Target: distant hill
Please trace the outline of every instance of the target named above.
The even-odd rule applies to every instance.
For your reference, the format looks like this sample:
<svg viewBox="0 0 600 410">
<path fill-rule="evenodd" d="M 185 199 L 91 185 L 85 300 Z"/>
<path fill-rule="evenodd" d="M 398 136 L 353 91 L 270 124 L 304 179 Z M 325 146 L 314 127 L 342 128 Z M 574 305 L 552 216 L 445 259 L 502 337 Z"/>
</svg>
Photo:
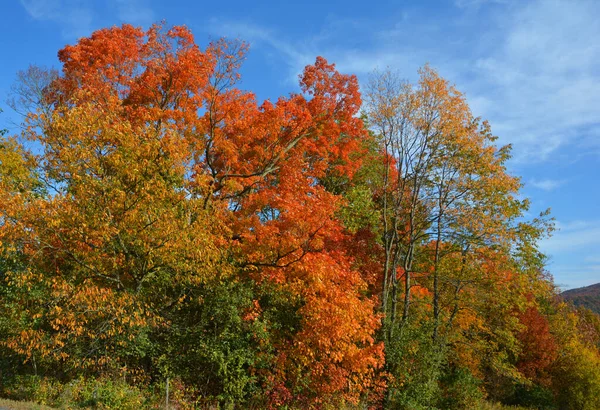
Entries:
<svg viewBox="0 0 600 410">
<path fill-rule="evenodd" d="M 564 300 L 569 301 L 576 306 L 582 306 L 588 308 L 596 313 L 600 314 L 600 283 L 588 286 L 574 289 L 572 289 L 562 292 L 560 295 Z"/>
</svg>

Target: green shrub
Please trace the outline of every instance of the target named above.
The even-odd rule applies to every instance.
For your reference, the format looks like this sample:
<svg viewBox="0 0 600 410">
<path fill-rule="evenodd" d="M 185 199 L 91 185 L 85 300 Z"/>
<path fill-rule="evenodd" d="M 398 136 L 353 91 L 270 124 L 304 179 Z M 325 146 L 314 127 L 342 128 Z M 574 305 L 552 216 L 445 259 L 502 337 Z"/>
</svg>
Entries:
<svg viewBox="0 0 600 410">
<path fill-rule="evenodd" d="M 160 399 L 149 390 L 129 385 L 123 380 L 112 380 L 107 378 L 95 379 L 89 379 L 79 378 L 64 384 L 53 378 L 27 375 L 25 376 L 17 376 L 12 380 L 10 385 L 5 386 L 2 394 L 13 400 L 28 400 L 41 404 L 56 407 L 76 408 L 119 409 L 126 410 L 143 408 Z"/>
<path fill-rule="evenodd" d="M 481 389 L 482 382 L 478 379 L 467 369 L 456 368 L 452 367 L 444 374 L 440 381 L 442 392 L 438 407 L 442 409 L 473 409 L 482 401 L 484 396 Z"/>
<path fill-rule="evenodd" d="M 557 408 L 554 402 L 554 397 L 551 390 L 542 386 L 536 384 L 532 385 L 525 385 L 521 384 L 516 386 L 515 387 L 514 396 L 510 403 L 513 404 L 541 410 L 553 410 Z"/>
<path fill-rule="evenodd" d="M 387 401 L 388 408 L 413 410 L 426 409 L 434 409 L 440 397 L 441 391 L 438 381 L 441 375 L 441 368 L 445 358 L 443 353 L 431 340 L 431 328 L 425 323 L 418 323 L 414 325 L 408 324 L 403 329 L 396 332 L 398 336 L 389 342 L 386 349 L 388 371 L 393 375 L 394 380 L 390 385 L 389 397 Z"/>
<path fill-rule="evenodd" d="M 566 345 L 558 360 L 554 365 L 552 372 L 552 386 L 560 409 L 589 410 L 595 410 L 600 409 L 600 356 L 595 348 L 591 348 L 576 341 Z"/>
<path fill-rule="evenodd" d="M 97 409 L 115 409 L 132 410 L 141 408 L 147 401 L 147 392 L 122 381 L 106 379 L 87 379 L 80 378 L 65 385 L 57 405 L 75 405 L 82 408 L 93 407 Z"/>
</svg>

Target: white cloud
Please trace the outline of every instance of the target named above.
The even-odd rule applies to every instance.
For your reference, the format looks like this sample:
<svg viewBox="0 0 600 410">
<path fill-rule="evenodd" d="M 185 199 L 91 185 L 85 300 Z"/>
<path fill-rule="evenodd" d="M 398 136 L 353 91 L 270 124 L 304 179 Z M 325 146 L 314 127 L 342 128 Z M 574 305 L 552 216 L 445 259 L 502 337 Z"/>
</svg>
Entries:
<svg viewBox="0 0 600 410">
<path fill-rule="evenodd" d="M 538 189 L 546 191 L 552 191 L 565 184 L 567 181 L 563 179 L 559 180 L 553 179 L 543 179 L 541 180 L 533 179 L 530 181 L 530 185 Z"/>
<path fill-rule="evenodd" d="M 473 24 L 473 15 L 463 14 L 463 21 L 445 22 L 440 25 L 424 24 L 418 15 L 403 14 L 402 20 L 393 27 L 365 28 L 353 27 L 353 36 L 371 36 L 373 47 L 347 48 L 336 46 L 321 47 L 324 55 L 336 62 L 340 70 L 361 75 L 386 66 L 401 69 L 403 75 L 414 78 L 417 68 L 428 62 L 465 92 L 475 114 L 490 120 L 494 132 L 501 137 L 501 143 L 513 143 L 515 160 L 528 163 L 550 159 L 567 145 L 597 153 L 600 143 L 600 42 L 596 41 L 600 36 L 600 1 L 541 0 L 518 2 L 487 0 L 462 0 L 461 5 L 482 7 L 495 5 L 487 16 L 487 29 Z M 471 33 L 472 29 L 483 31 Z"/>
<path fill-rule="evenodd" d="M 568 222 L 556 222 L 557 229 L 551 237 L 540 241 L 540 249 L 545 253 L 552 256 L 549 263 L 548 268 L 554 277 L 556 284 L 563 288 L 572 288 L 585 286 L 600 282 L 600 254 L 598 250 L 600 246 L 600 220 L 575 220 Z"/>
<path fill-rule="evenodd" d="M 285 40 L 279 35 L 263 27 L 249 23 L 238 23 L 218 20 L 213 18 L 209 23 L 209 30 L 215 35 L 241 39 L 248 42 L 254 47 L 260 48 L 265 46 L 275 51 L 283 57 L 288 67 L 290 73 L 288 79 L 293 83 L 297 83 L 297 77 L 302 71 L 305 66 L 314 62 L 317 55 L 309 44 L 297 43 Z"/>
<path fill-rule="evenodd" d="M 556 223 L 557 231 L 555 231 L 552 237 L 540 241 L 540 247 L 542 251 L 548 254 L 565 254 L 571 251 L 589 249 L 597 249 L 600 244 L 600 221 L 575 221 L 568 223 L 562 223 L 558 220 Z"/>
<path fill-rule="evenodd" d="M 355 74 L 364 79 L 377 68 L 391 68 L 402 67 L 407 74 L 416 74 L 417 69 L 428 61 L 429 54 L 423 50 L 411 47 L 406 49 L 398 47 L 395 37 L 404 35 L 410 30 L 408 24 L 400 24 L 388 30 L 373 31 L 371 26 L 358 20 L 340 19 L 334 19 L 318 33 L 311 36 L 306 36 L 299 40 L 293 40 L 285 37 L 280 33 L 252 23 L 224 21 L 212 18 L 209 22 L 209 29 L 214 35 L 239 38 L 250 42 L 254 49 L 267 48 L 273 50 L 283 58 L 289 69 L 288 81 L 293 84 L 297 83 L 298 76 L 306 65 L 314 63 L 316 56 L 323 56 L 330 62 L 335 63 L 337 69 L 342 73 Z M 344 47 L 344 41 L 348 39 L 347 29 L 356 37 L 369 36 L 382 46 L 373 48 L 351 47 Z M 435 26 L 426 27 L 422 24 L 422 29 L 428 31 Z"/>
<path fill-rule="evenodd" d="M 154 20 L 154 11 L 146 5 L 145 0 L 106 0 L 101 5 L 92 0 L 20 0 L 23 7 L 34 20 L 54 22 L 60 26 L 62 35 L 69 40 L 89 35 L 96 27 L 99 12 L 95 8 L 101 8 L 115 13 L 120 21 L 138 25 L 149 26 Z"/>
<path fill-rule="evenodd" d="M 490 52 L 477 58 L 473 69 L 474 80 L 467 82 L 469 92 L 477 95 L 493 93 L 495 104 L 487 109 L 484 114 L 490 118 L 506 142 L 515 141 L 519 150 L 514 151 L 519 160 L 544 160 L 565 145 L 582 145 L 594 142 L 584 136 L 590 133 L 590 128 L 597 130 L 600 126 L 600 115 L 597 109 L 600 104 L 600 45 L 595 39 L 600 37 L 600 23 L 596 17 L 600 12 L 600 3 L 592 1 L 539 0 L 508 8 L 502 18 L 503 24 L 496 27 L 496 34 L 490 38 L 489 48 Z"/>
<path fill-rule="evenodd" d="M 420 22 L 419 16 L 414 16 L 396 25 L 393 29 L 380 28 L 372 34 L 380 40 L 375 47 L 360 54 L 348 49 L 338 61 L 350 61 L 349 67 L 359 72 L 372 67 L 390 65 L 400 68 L 407 73 L 429 61 L 442 75 L 456 84 L 459 90 L 464 91 L 474 113 L 489 120 L 495 134 L 501 137 L 500 143 L 513 143 L 516 162 L 528 163 L 549 160 L 567 145 L 598 154 L 600 143 L 600 47 L 600 21 L 596 18 L 600 13 L 600 2 L 589 0 L 572 1 L 564 0 L 539 0 L 524 2 L 504 0 L 458 0 L 455 5 L 465 8 L 476 8 L 480 14 L 476 16 L 466 11 L 459 14 L 459 18 L 433 27 L 410 22 Z M 485 25 L 477 24 L 478 19 L 485 19 Z"/>
<path fill-rule="evenodd" d="M 155 15 L 152 9 L 146 5 L 143 0 L 114 0 L 117 7 L 118 17 L 122 22 L 147 27 L 155 21 Z"/>
<path fill-rule="evenodd" d="M 508 0 L 455 0 L 455 5 L 460 8 L 470 8 L 474 7 L 477 8 L 485 5 L 492 4 L 504 4 L 508 3 Z"/>
<path fill-rule="evenodd" d="M 569 265 L 560 265 L 552 266 L 551 270 L 557 286 L 564 290 L 592 285 L 600 282 L 600 265 L 596 264 L 575 264 L 577 263 Z"/>
<path fill-rule="evenodd" d="M 64 37 L 80 37 L 89 34 L 91 30 L 93 15 L 90 1 L 82 0 L 20 0 L 21 4 L 33 19 L 41 21 L 50 21 L 61 25 L 61 31 Z"/>
</svg>

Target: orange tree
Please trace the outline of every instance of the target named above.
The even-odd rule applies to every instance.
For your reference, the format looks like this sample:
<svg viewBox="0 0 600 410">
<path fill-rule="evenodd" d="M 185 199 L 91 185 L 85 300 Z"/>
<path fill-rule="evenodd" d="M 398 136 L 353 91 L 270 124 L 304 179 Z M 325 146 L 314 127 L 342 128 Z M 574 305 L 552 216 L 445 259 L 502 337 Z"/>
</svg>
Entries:
<svg viewBox="0 0 600 410">
<path fill-rule="evenodd" d="M 253 94 L 237 89 L 238 70 L 247 49 L 243 43 L 219 40 L 201 51 L 187 28 L 153 26 L 146 32 L 128 25 L 98 31 L 59 52 L 63 73 L 44 86 L 39 108 L 28 113 L 25 137 L 41 146 L 42 154 L 32 155 L 16 145 L 5 155 L 23 172 L 2 174 L 2 251 L 21 263 L 3 270 L 4 287 L 10 295 L 3 306 L 14 325 L 2 344 L 44 374 L 67 380 L 77 374 L 122 375 L 141 382 L 168 376 L 179 379 L 198 400 L 236 402 L 257 400 L 264 405 L 295 403 L 304 407 L 358 401 L 370 386 L 383 357 L 381 347 L 373 338 L 379 322 L 364 279 L 349 256 L 346 236 L 335 214 L 342 201 L 318 182 L 327 173 L 351 177 L 358 164 L 349 160 L 366 134 L 356 114 L 361 104 L 356 77 L 340 74 L 322 58 L 306 68 L 300 82 L 302 93 L 259 104 Z"/>
</svg>

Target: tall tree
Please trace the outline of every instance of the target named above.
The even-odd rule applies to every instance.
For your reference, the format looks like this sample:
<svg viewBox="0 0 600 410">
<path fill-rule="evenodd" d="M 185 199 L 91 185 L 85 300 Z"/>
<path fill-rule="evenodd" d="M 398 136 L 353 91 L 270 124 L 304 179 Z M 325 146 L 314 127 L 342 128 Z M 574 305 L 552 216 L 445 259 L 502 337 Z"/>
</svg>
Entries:
<svg viewBox="0 0 600 410">
<path fill-rule="evenodd" d="M 355 117 L 361 103 L 356 77 L 341 74 L 322 57 L 306 68 L 300 82 L 302 93 L 259 104 L 253 94 L 237 89 L 238 70 L 247 49 L 243 43 L 219 40 L 201 51 L 187 28 L 152 26 L 147 32 L 127 25 L 98 31 L 59 52 L 63 72 L 43 89 L 43 109 L 30 112 L 25 136 L 41 145 L 44 153 L 26 163 L 25 171 L 36 172 L 48 193 L 2 207 L 8 221 L 0 233 L 3 243 L 21 248 L 27 269 L 8 273 L 21 305 L 22 327 L 14 329 L 5 345 L 28 358 L 43 357 L 47 365 L 62 369 L 63 375 L 117 373 L 155 377 L 176 372 L 168 363 L 177 343 L 186 342 L 172 330 L 201 316 L 193 333 L 211 342 L 223 361 L 211 361 L 218 383 L 211 384 L 217 391 L 201 391 L 223 400 L 246 400 L 253 386 L 260 386 L 271 404 L 302 403 L 307 406 L 358 401 L 374 381 L 374 372 L 382 360 L 381 346 L 373 338 L 379 322 L 361 274 L 353 266 L 342 226 L 335 216 L 342 199 L 317 183 L 328 171 L 350 177 L 359 165 L 348 159 L 366 133 L 361 120 Z M 237 359 L 227 357 L 225 347 L 204 334 L 209 324 L 227 334 L 234 328 L 242 332 L 231 344 L 239 347 Z M 260 365 L 240 349 L 254 349 L 246 342 L 254 337 L 263 340 L 266 365 Z M 222 281 L 230 282 L 232 310 L 228 310 L 212 289 L 223 289 Z M 193 385 L 201 379 L 189 373 L 180 375 Z M 226 366 L 244 374 L 232 377 Z M 195 354 L 196 364 L 210 359 Z"/>
<path fill-rule="evenodd" d="M 541 267 L 533 260 L 537 251 L 535 242 L 547 228 L 543 220 L 532 224 L 520 220 L 529 203 L 518 198 L 520 181 L 507 173 L 506 162 L 510 156 L 510 146 L 497 148 L 488 124 L 473 116 L 463 95 L 432 69 L 426 65 L 420 72 L 419 83 L 415 86 L 403 81 L 392 71 L 374 74 L 368 87 L 367 98 L 368 123 L 379 136 L 384 164 L 381 191 L 379 195 L 383 229 L 381 240 L 384 249 L 383 272 L 381 278 L 381 308 L 385 316 L 385 340 L 388 347 L 397 344 L 413 313 L 422 307 L 411 308 L 411 301 L 417 288 L 419 302 L 429 306 L 433 355 L 442 354 L 451 339 L 455 342 L 456 326 L 470 326 L 484 319 L 475 315 L 464 314 L 466 310 L 478 309 L 484 299 L 473 294 L 485 289 L 503 297 L 516 298 L 506 304 L 507 314 L 526 297 L 524 292 L 507 292 L 497 287 L 508 279 L 502 276 L 508 271 L 537 280 L 544 278 L 528 275 Z M 524 254 L 529 255 L 522 269 L 516 268 Z M 401 317 L 397 312 L 399 303 L 403 306 Z M 394 335 L 398 327 L 401 334 Z"/>
</svg>

